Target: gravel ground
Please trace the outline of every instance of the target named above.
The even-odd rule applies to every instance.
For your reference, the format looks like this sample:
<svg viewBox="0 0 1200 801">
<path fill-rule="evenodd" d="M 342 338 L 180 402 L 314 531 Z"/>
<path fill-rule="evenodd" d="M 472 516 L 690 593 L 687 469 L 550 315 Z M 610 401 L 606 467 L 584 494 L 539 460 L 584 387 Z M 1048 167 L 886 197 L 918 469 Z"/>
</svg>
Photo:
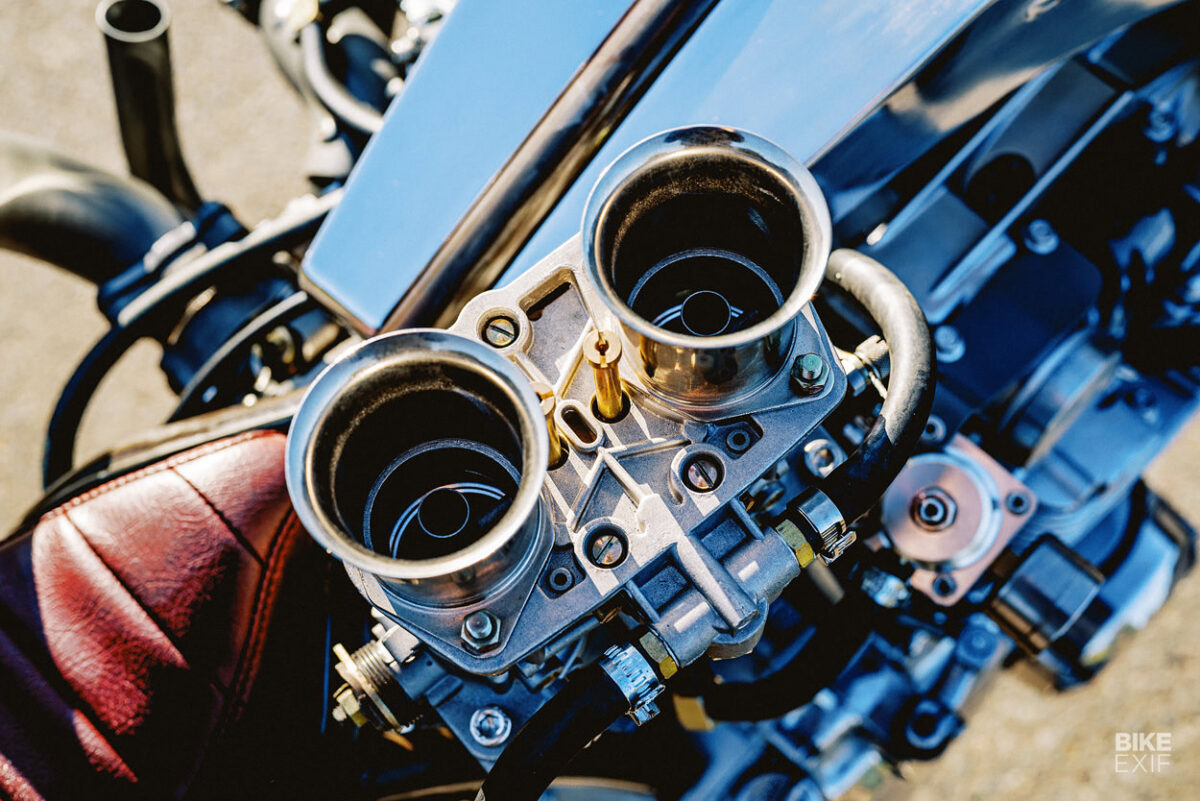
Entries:
<svg viewBox="0 0 1200 801">
<path fill-rule="evenodd" d="M 1013 671 L 998 678 L 964 734 L 938 762 L 905 767 L 906 782 L 889 785 L 883 795 L 910 793 L 913 801 L 953 798 L 1033 801 L 1037 799 L 1195 799 L 1200 786 L 1200 628 L 1193 611 L 1200 603 L 1200 579 L 1184 582 L 1168 605 L 1090 686 L 1064 694 L 1046 692 Z M 245 222 L 272 216 L 305 187 L 300 168 L 308 140 L 307 117 L 248 24 L 213 0 L 176 0 L 173 42 L 180 125 L 192 172 L 203 194 L 229 203 Z M 0 253 L 0 367 L 5 377 L 0 403 L 0 523 L 6 531 L 37 497 L 42 432 L 58 392 L 76 363 L 105 329 L 88 287 L 81 281 L 21 257 Z M 93 26 L 93 0 L 25 0 L 0 29 L 0 126 L 46 139 L 65 152 L 113 172 L 124 170 L 101 39 Z M 82 458 L 165 417 L 173 400 L 156 368 L 157 348 L 145 344 L 132 352 L 109 378 L 84 423 L 80 452 Z M 1153 467 L 1150 481 L 1194 521 L 1200 518 L 1200 425 L 1195 421 Z M 1158 775 L 1114 773 L 1114 733 L 1121 731 L 1164 731 L 1173 734 L 1172 765 Z"/>
</svg>

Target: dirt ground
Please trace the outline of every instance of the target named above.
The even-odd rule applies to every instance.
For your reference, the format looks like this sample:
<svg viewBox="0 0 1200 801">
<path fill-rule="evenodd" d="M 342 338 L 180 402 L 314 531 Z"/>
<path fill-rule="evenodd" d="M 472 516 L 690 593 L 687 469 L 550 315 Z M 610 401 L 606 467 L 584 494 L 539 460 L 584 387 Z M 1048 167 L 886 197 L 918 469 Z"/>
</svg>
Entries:
<svg viewBox="0 0 1200 801">
<path fill-rule="evenodd" d="M 1075 799 L 1185 799 L 1200 797 L 1200 604 L 1200 578 L 1185 581 L 1165 609 L 1091 685 L 1062 695 L 1043 691 L 1013 673 L 1001 676 L 961 737 L 939 761 L 904 768 L 913 801 L 953 798 L 1016 801 Z M 249 223 L 274 214 L 305 187 L 300 167 L 308 142 L 307 118 L 248 24 L 215 0 L 175 0 L 172 40 L 183 144 L 201 193 L 227 202 Z M 90 290 L 81 281 L 21 257 L 0 252 L 0 525 L 7 530 L 36 498 L 43 430 L 58 392 L 75 365 L 104 330 Z M 0 127 L 42 137 L 72 155 L 111 171 L 124 171 L 101 38 L 93 27 L 93 0 L 26 0 L 10 10 L 0 33 Z M 107 381 L 85 421 L 80 451 L 83 457 L 164 418 L 173 402 L 156 367 L 156 348 L 144 344 L 129 355 Z M 1200 519 L 1200 423 L 1194 421 L 1151 470 L 1151 482 L 1194 521 Z M 1114 761 L 1114 735 L 1130 731 L 1171 733 L 1171 765 L 1158 774 L 1117 774 Z"/>
</svg>

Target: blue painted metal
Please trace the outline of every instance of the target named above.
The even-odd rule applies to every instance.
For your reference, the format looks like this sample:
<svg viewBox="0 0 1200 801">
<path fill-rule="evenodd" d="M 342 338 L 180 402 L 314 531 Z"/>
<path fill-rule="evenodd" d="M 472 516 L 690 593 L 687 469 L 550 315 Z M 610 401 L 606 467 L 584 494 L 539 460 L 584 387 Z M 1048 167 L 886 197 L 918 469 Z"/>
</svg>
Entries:
<svg viewBox="0 0 1200 801">
<path fill-rule="evenodd" d="M 729 125 L 758 133 L 812 167 L 826 189 L 836 218 L 853 206 L 855 199 L 1048 64 L 1177 0 L 1091 0 L 1062 4 L 992 0 L 858 0 L 854 3 L 727 0 L 718 4 L 604 146 L 516 258 L 502 280 L 507 282 L 578 231 L 585 200 L 603 167 L 639 140 L 668 128 L 701 123 Z M 326 224 L 305 260 L 306 287 L 354 320 L 364 332 L 376 331 L 476 198 L 624 12 L 627 0 L 527 0 L 518 7 L 481 0 L 462 0 L 351 176 L 346 199 Z M 931 59 L 958 36 L 954 48 L 935 62 Z"/>
<path fill-rule="evenodd" d="M 455 10 L 352 175 L 345 200 L 314 243 L 304 268 L 308 283 L 371 330 L 376 329 L 481 190 L 619 18 L 626 3 L 600 0 L 568 4 L 539 0 L 521 8 L 480 0 L 464 0 Z M 578 231 L 584 200 L 603 166 L 640 139 L 670 127 L 701 122 L 733 125 L 761 133 L 808 162 L 885 97 L 987 5 L 986 0 L 942 0 L 938 2 L 871 0 L 852 4 L 779 2 L 771 0 L 721 2 L 597 156 L 518 258 L 508 276 L 521 271 Z"/>
<path fill-rule="evenodd" d="M 306 258 L 305 275 L 312 290 L 373 330 L 378 327 L 411 281 L 432 256 L 492 176 L 504 164 L 581 64 L 598 46 L 629 5 L 627 0 L 526 0 L 520 4 L 478 0 L 462 0 L 449 17 L 436 40 L 422 58 L 402 94 L 388 111 L 383 130 L 372 139 L 348 182 L 350 187 L 333 222 L 323 228 Z"/>
</svg>

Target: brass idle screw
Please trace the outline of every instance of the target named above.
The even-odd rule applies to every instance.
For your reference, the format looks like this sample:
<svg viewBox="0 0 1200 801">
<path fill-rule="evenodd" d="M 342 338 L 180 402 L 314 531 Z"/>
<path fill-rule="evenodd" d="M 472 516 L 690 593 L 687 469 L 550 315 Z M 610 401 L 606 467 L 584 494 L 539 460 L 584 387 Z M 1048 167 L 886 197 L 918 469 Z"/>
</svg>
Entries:
<svg viewBox="0 0 1200 801">
<path fill-rule="evenodd" d="M 553 388 L 542 382 L 533 382 L 533 388 L 541 403 L 542 410 L 546 420 L 550 443 L 548 465 L 551 469 L 560 466 L 565 459 L 565 453 L 555 420 L 556 399 Z"/>
<path fill-rule="evenodd" d="M 625 399 L 621 384 L 619 372 L 619 362 L 621 355 L 620 341 L 610 332 L 597 330 L 595 336 L 587 341 L 584 348 L 584 355 L 592 368 L 595 387 L 595 407 L 600 417 L 605 420 L 614 420 L 620 417 L 625 405 Z"/>
</svg>

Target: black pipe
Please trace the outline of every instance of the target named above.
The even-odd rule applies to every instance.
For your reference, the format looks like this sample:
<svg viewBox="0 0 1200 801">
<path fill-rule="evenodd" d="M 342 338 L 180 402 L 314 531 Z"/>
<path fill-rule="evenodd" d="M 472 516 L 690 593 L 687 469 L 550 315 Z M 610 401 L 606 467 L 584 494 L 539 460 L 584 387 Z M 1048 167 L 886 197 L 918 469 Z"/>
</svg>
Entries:
<svg viewBox="0 0 1200 801">
<path fill-rule="evenodd" d="M 142 258 L 158 238 L 182 222 L 178 211 L 153 189 L 135 180 L 110 175 L 58 154 L 35 141 L 7 133 L 0 133 L 0 248 L 16 251 L 61 267 L 96 284 L 103 283 Z"/>
<path fill-rule="evenodd" d="M 193 210 L 202 203 L 183 158 L 176 124 L 174 92 L 168 38 L 170 15 L 168 7 L 158 0 L 101 0 L 96 11 L 96 21 L 105 39 L 123 146 L 132 174 L 146 181 L 184 209 Z"/>
<path fill-rule="evenodd" d="M 853 250 L 839 249 L 831 255 L 825 279 L 845 292 L 862 306 L 879 327 L 890 353 L 890 370 L 886 397 L 874 425 L 853 453 L 819 485 L 849 524 L 863 516 L 881 497 L 915 449 L 932 409 L 936 369 L 935 352 L 923 311 L 907 287 L 889 270 L 878 262 Z"/>
<path fill-rule="evenodd" d="M 606 141 L 715 4 L 716 0 L 636 0 L 587 62 L 582 65 L 548 111 L 478 197 L 387 318 L 381 330 L 386 331 L 421 325 L 452 323 L 467 300 L 495 282 Z"/>
<path fill-rule="evenodd" d="M 759 721 L 777 718 L 810 702 L 820 690 L 832 685 L 869 638 L 873 629 L 869 603 L 861 593 L 848 592 L 841 600 L 823 613 L 808 640 L 794 657 L 775 671 L 753 681 L 741 682 L 710 683 L 701 692 L 705 712 L 713 721 Z"/>
<path fill-rule="evenodd" d="M 316 21 L 305 26 L 300 33 L 300 43 L 304 76 L 314 95 L 324 108 L 338 120 L 360 133 L 369 136 L 378 132 L 382 126 L 383 115 L 374 107 L 360 100 L 333 75 L 328 66 L 325 53 L 325 32 Z"/>
<path fill-rule="evenodd" d="M 563 689 L 538 710 L 505 748 L 476 796 L 476 801 L 537 801 L 555 778 L 561 774 L 571 759 L 629 710 L 630 703 L 617 684 L 598 663 L 572 673 Z"/>
</svg>

